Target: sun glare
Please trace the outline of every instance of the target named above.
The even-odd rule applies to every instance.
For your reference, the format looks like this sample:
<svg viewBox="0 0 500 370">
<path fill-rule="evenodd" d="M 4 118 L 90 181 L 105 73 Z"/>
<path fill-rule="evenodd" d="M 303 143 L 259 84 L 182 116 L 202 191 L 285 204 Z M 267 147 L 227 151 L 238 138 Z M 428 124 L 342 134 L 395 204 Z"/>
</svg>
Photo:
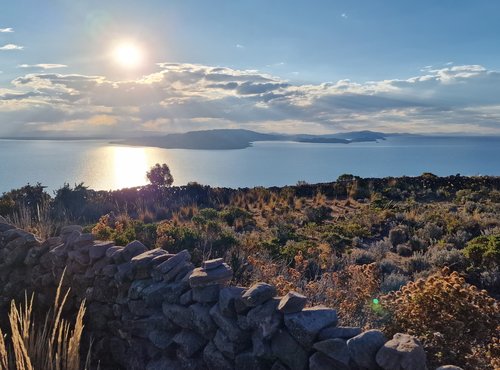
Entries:
<svg viewBox="0 0 500 370">
<path fill-rule="evenodd" d="M 139 67 L 143 61 L 143 52 L 141 48 L 135 44 L 130 42 L 123 42 L 115 47 L 113 54 L 115 61 L 122 66 L 130 69 Z"/>
<path fill-rule="evenodd" d="M 148 169 L 147 155 L 144 148 L 136 147 L 113 147 L 114 155 L 114 166 L 115 188 L 123 188 L 143 185 L 147 183 L 145 175 Z"/>
</svg>

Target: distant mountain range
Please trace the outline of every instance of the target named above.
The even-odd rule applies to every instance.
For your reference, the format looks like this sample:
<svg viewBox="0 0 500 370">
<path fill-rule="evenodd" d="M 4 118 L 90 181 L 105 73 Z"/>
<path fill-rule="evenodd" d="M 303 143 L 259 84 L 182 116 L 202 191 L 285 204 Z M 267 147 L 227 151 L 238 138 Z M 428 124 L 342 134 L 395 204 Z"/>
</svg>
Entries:
<svg viewBox="0 0 500 370">
<path fill-rule="evenodd" d="M 386 137 L 392 135 L 379 132 L 367 131 L 360 131 L 334 134 L 320 135 L 314 135 L 300 134 L 296 135 L 278 134 L 266 134 L 248 130 L 240 129 L 215 129 L 213 130 L 189 131 L 191 132 L 170 134 L 164 136 L 142 137 L 117 141 L 114 143 L 137 146 L 148 146 L 172 149 L 193 149 L 216 150 L 243 149 L 251 146 L 253 142 L 264 141 L 288 141 L 308 143 L 336 143 L 347 144 L 355 142 L 371 142 L 381 140 L 385 140 Z"/>
</svg>

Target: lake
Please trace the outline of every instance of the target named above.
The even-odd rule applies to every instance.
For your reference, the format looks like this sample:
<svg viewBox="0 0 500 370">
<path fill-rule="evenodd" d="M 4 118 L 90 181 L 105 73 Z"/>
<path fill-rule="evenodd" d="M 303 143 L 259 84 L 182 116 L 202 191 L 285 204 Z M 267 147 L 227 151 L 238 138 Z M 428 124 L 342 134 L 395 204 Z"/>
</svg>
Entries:
<svg viewBox="0 0 500 370">
<path fill-rule="evenodd" d="M 59 188 L 66 182 L 71 185 L 82 182 L 93 189 L 106 190 L 146 184 L 145 172 L 156 163 L 168 163 L 175 180 L 174 185 L 181 185 L 192 181 L 213 186 L 238 187 L 266 186 L 294 184 L 301 180 L 311 183 L 334 181 L 340 174 L 349 173 L 364 177 L 415 176 L 425 172 L 431 172 L 437 175 L 500 175 L 500 137 L 391 137 L 384 141 L 346 144 L 320 144 L 285 142 L 257 142 L 250 148 L 239 150 L 195 150 L 121 146 L 112 144 L 102 140 L 79 141 L 27 140 L 0 140 L 0 193 L 32 183 L 40 182 L 51 190 Z"/>
</svg>

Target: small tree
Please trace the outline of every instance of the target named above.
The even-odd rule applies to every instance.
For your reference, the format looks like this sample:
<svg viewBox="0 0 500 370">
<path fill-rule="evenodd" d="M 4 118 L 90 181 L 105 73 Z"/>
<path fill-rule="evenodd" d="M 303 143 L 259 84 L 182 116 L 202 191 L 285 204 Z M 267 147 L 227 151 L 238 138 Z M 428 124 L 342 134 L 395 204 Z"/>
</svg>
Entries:
<svg viewBox="0 0 500 370">
<path fill-rule="evenodd" d="M 156 163 L 146 174 L 146 176 L 152 185 L 158 188 L 162 188 L 167 187 L 172 185 L 173 181 L 173 177 L 167 164 L 162 164 Z"/>
</svg>

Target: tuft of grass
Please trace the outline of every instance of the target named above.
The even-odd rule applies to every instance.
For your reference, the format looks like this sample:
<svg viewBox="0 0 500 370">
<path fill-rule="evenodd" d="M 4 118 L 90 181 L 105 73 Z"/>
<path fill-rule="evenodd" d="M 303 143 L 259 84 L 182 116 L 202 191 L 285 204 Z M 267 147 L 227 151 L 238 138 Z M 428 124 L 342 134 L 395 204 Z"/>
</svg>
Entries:
<svg viewBox="0 0 500 370">
<path fill-rule="evenodd" d="M 63 272 L 56 294 L 53 311 L 47 312 L 43 325 L 39 325 L 34 318 L 34 294 L 29 300 L 26 294 L 24 303 L 18 306 L 12 300 L 9 314 L 10 332 L 10 338 L 0 330 L 0 370 L 81 370 L 80 345 L 84 327 L 83 320 L 86 310 L 84 301 L 82 301 L 73 324 L 62 317 L 62 311 L 69 294 L 69 289 L 63 294 L 62 290 Z M 90 356 L 87 355 L 84 367 L 85 370 L 90 367 Z"/>
</svg>

